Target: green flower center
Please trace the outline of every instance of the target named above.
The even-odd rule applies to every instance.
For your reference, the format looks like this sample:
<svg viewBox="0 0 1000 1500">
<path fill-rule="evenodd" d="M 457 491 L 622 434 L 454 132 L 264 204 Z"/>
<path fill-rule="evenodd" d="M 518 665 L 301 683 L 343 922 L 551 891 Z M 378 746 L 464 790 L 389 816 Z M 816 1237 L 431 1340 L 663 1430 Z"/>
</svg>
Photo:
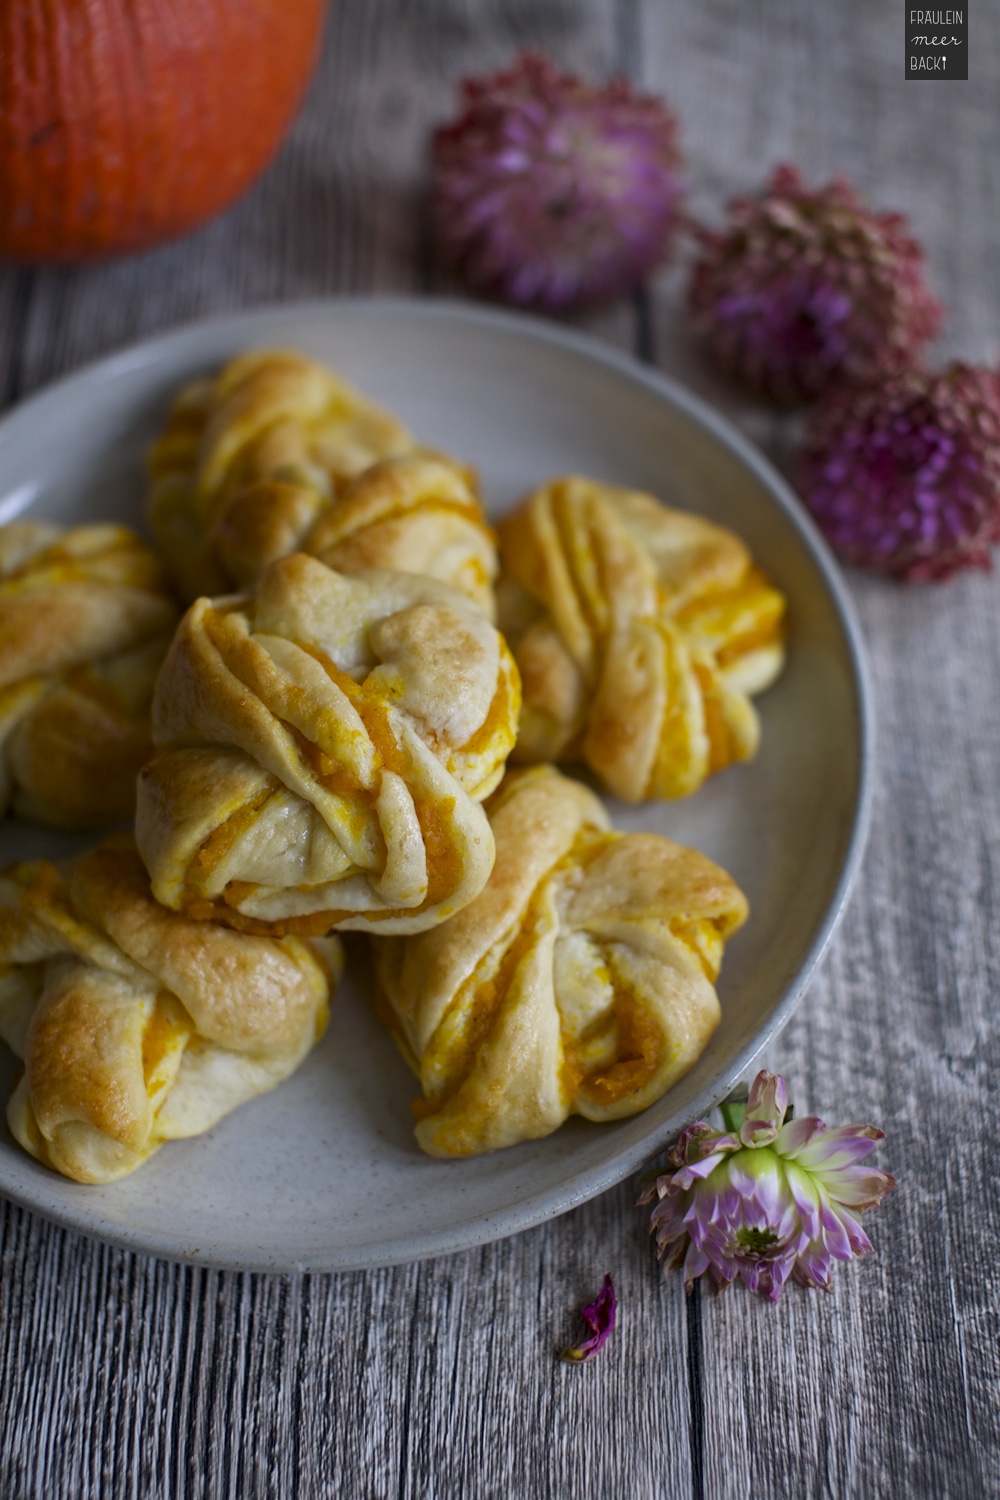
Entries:
<svg viewBox="0 0 1000 1500">
<path fill-rule="evenodd" d="M 762 1254 L 778 1243 L 778 1237 L 771 1228 L 764 1229 L 742 1226 L 736 1232 L 736 1241 L 742 1249 L 750 1254 Z"/>
</svg>

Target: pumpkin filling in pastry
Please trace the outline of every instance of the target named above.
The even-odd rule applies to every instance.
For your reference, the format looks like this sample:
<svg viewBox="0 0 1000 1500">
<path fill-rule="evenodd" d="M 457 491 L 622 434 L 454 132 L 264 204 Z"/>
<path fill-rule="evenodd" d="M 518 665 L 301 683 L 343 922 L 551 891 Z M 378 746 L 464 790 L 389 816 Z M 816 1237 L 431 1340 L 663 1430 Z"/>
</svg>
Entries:
<svg viewBox="0 0 1000 1500">
<path fill-rule="evenodd" d="M 699 517 L 668 508 L 650 496 L 575 476 L 551 481 L 531 495 L 498 526 L 503 575 L 498 595 L 501 627 L 510 642 L 523 679 L 523 706 L 514 758 L 526 762 L 584 760 L 612 793 L 628 801 L 689 795 L 710 775 L 755 754 L 761 729 L 750 696 L 767 688 L 782 669 L 785 601 L 752 560 L 744 544 L 730 532 Z"/>
<path fill-rule="evenodd" d="M 596 1121 L 622 1118 L 646 1108 L 695 1064 L 721 1015 L 714 987 L 726 942 L 747 918 L 747 901 L 727 875 L 704 856 L 654 834 L 619 834 L 610 829 L 604 807 L 591 791 L 548 767 L 510 773 L 487 806 L 496 844 L 496 864 L 487 886 L 464 911 L 432 930 L 405 937 L 371 936 L 379 991 L 378 1007 L 422 1083 L 423 1097 L 413 1105 L 418 1143 L 433 1156 L 466 1156 L 546 1135 L 574 1113 Z"/>
<path fill-rule="evenodd" d="M 158 682 L 153 718 L 159 752 L 141 776 L 136 836 L 159 900 L 200 919 L 215 918 L 246 931 L 320 933 L 338 925 L 416 931 L 452 915 L 481 889 L 493 860 L 492 836 L 479 803 L 499 782 L 514 736 L 521 695 L 514 660 L 490 621 L 458 591 L 426 577 L 376 571 L 347 577 L 302 553 L 269 567 L 252 598 L 196 602 L 182 622 Z"/>
</svg>

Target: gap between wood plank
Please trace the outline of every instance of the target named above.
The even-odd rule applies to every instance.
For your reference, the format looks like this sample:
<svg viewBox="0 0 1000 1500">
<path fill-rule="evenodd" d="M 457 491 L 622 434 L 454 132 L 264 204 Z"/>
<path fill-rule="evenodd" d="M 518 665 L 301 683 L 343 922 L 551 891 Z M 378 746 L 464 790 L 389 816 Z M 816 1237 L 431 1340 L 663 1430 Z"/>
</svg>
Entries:
<svg viewBox="0 0 1000 1500">
<path fill-rule="evenodd" d="M 0 409 L 7 407 L 17 400 L 21 393 L 22 385 L 23 356 L 31 297 L 36 275 L 30 270 L 24 268 L 14 271 L 12 278 L 12 286 L 9 340 L 10 351 L 6 375 L 0 394 Z"/>
<path fill-rule="evenodd" d="M 701 1292 L 700 1284 L 696 1282 L 691 1292 L 686 1295 L 687 1363 L 690 1417 L 689 1437 L 691 1472 L 691 1487 L 693 1500 L 704 1500 L 704 1415 Z"/>
</svg>

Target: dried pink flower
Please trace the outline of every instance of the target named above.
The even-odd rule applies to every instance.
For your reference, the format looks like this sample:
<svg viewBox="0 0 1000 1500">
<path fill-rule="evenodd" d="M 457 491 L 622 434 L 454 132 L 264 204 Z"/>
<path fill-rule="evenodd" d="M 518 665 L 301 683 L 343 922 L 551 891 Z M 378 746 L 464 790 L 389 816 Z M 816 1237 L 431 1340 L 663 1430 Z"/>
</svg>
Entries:
<svg viewBox="0 0 1000 1500">
<path fill-rule="evenodd" d="M 650 1224 L 666 1272 L 683 1267 L 687 1289 L 707 1271 L 721 1291 L 738 1276 L 750 1290 L 777 1302 L 790 1274 L 802 1285 L 828 1289 L 833 1260 L 848 1260 L 873 1248 L 857 1220 L 857 1211 L 878 1205 L 895 1184 L 892 1176 L 860 1165 L 884 1134 L 871 1126 L 849 1125 L 829 1130 L 817 1117 L 785 1122 L 788 1100 L 784 1078 L 761 1071 L 754 1079 L 746 1105 L 723 1105 L 727 1130 L 720 1133 L 703 1120 L 687 1127 L 668 1154 L 671 1170 L 657 1177 L 639 1199 L 640 1204 L 655 1201 Z"/>
<path fill-rule="evenodd" d="M 658 99 L 633 92 L 624 78 L 598 88 L 569 73 L 558 73 L 544 57 L 528 52 L 495 76 L 464 79 L 459 118 L 439 128 L 433 136 L 433 208 L 441 252 L 475 290 L 514 304 L 556 310 L 608 298 L 632 289 L 666 257 L 677 224 L 681 187 L 676 120 Z"/>
<path fill-rule="evenodd" d="M 821 189 L 809 189 L 794 166 L 777 167 L 760 197 L 734 199 L 728 206 L 729 225 L 722 234 L 699 230 L 702 253 L 693 270 L 688 293 L 689 306 L 717 362 L 730 374 L 777 404 L 814 399 L 843 381 L 865 381 L 918 362 L 924 344 L 937 333 L 943 312 L 923 280 L 923 251 L 900 214 L 871 212 L 842 175 Z"/>
<path fill-rule="evenodd" d="M 910 582 L 940 581 L 963 569 L 990 569 L 990 544 L 1000 538 L 1000 375 L 992 370 L 955 362 L 936 375 L 910 371 L 869 386 L 831 396 L 817 411 L 801 458 L 801 492 L 827 539 L 845 561 Z"/>
<path fill-rule="evenodd" d="M 561 1358 L 570 1362 L 586 1362 L 594 1358 L 604 1346 L 615 1326 L 617 1302 L 610 1274 L 605 1274 L 600 1292 L 594 1302 L 581 1308 L 581 1316 L 592 1333 L 578 1345 L 562 1351 Z"/>
</svg>

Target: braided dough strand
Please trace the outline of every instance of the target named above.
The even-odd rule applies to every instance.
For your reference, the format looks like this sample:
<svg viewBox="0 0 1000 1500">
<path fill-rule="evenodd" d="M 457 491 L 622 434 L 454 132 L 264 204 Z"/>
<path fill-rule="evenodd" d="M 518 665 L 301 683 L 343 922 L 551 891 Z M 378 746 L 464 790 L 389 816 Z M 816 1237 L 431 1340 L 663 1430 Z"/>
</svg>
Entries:
<svg viewBox="0 0 1000 1500">
<path fill-rule="evenodd" d="M 406 428 L 321 364 L 289 350 L 261 350 L 235 357 L 215 377 L 188 384 L 176 398 L 165 430 L 149 452 L 150 522 L 182 595 L 187 599 L 251 586 L 268 563 L 301 547 L 314 524 L 350 480 L 379 459 L 411 451 L 414 443 Z"/>
<path fill-rule="evenodd" d="M 759 739 L 759 722 L 749 696 L 772 683 L 783 665 L 783 598 L 754 566 L 744 544 L 730 532 L 698 517 L 669 509 L 649 496 L 572 476 L 545 484 L 498 524 L 503 577 L 499 596 L 501 627 L 511 643 L 522 676 L 524 700 L 515 758 L 527 762 L 585 760 L 611 792 L 629 801 L 683 796 L 697 789 L 710 774 L 754 755 Z"/>
<path fill-rule="evenodd" d="M 493 874 L 481 895 L 447 924 L 417 937 L 372 939 L 382 1012 L 423 1086 L 424 1098 L 415 1105 L 418 1143 L 433 1156 L 466 1156 L 546 1135 L 574 1113 L 598 1122 L 622 1118 L 647 1108 L 695 1064 L 718 1023 L 720 1012 L 714 987 L 725 943 L 747 918 L 747 901 L 726 873 L 702 855 L 654 834 L 615 834 L 595 794 L 547 766 L 509 774 L 489 806 L 497 853 Z"/>
</svg>

